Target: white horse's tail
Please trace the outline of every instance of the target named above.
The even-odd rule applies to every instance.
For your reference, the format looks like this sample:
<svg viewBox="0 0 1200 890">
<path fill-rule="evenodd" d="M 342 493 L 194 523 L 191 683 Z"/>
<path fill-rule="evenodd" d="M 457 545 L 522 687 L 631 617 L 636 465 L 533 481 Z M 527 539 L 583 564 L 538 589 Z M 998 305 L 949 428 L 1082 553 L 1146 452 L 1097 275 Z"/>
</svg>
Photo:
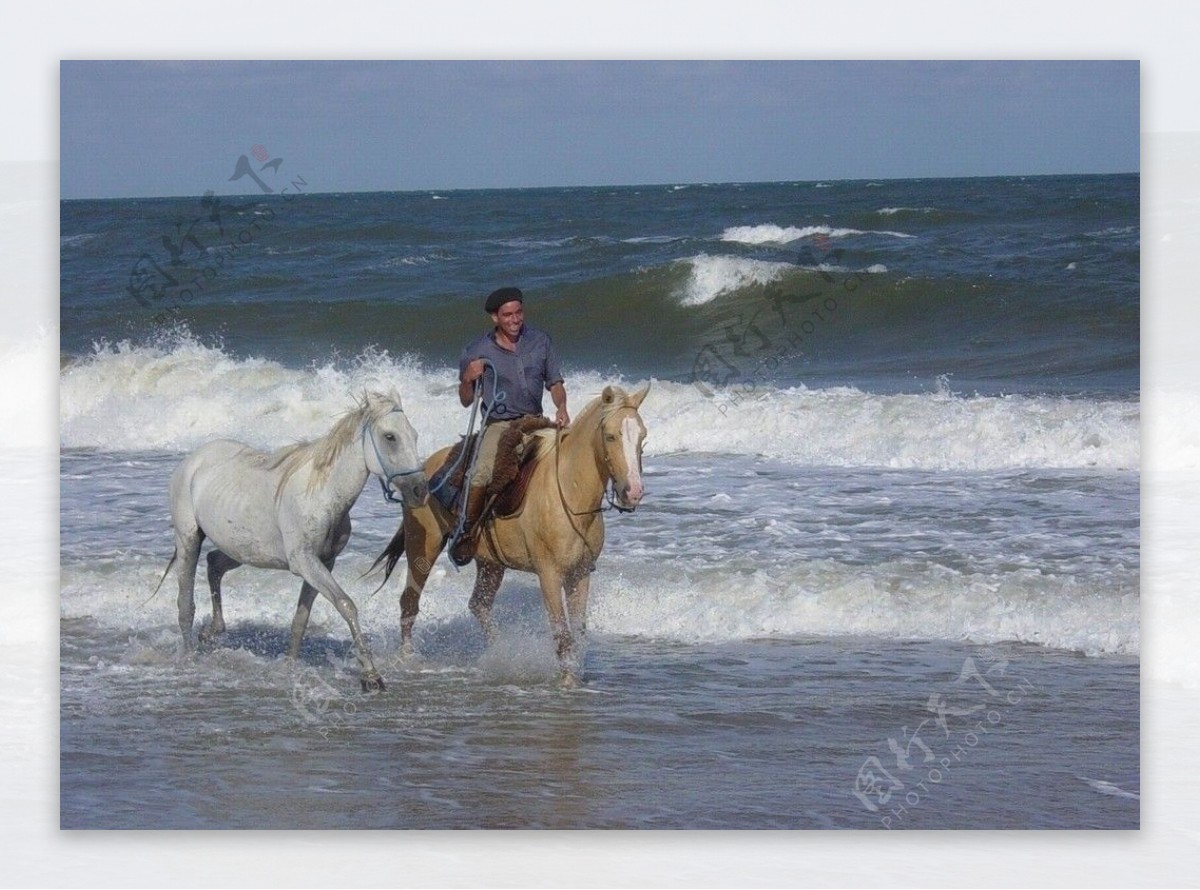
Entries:
<svg viewBox="0 0 1200 890">
<path fill-rule="evenodd" d="M 154 591 L 148 599 L 142 604 L 143 606 L 156 596 L 175 562 L 178 555 L 178 550 L 176 548 L 164 571 L 164 572 Z"/>
</svg>

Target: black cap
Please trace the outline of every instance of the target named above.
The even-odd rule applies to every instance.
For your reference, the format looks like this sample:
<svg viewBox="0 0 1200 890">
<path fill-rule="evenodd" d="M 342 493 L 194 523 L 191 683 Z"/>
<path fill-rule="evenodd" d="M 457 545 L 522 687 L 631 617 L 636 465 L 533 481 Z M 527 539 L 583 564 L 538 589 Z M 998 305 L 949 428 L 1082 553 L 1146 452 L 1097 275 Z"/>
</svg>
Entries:
<svg viewBox="0 0 1200 890">
<path fill-rule="evenodd" d="M 498 312 L 501 306 L 508 302 L 515 300 L 523 302 L 523 293 L 519 288 L 513 287 L 502 287 L 492 292 L 488 297 L 485 303 L 485 310 L 489 313 L 494 313 Z"/>
</svg>

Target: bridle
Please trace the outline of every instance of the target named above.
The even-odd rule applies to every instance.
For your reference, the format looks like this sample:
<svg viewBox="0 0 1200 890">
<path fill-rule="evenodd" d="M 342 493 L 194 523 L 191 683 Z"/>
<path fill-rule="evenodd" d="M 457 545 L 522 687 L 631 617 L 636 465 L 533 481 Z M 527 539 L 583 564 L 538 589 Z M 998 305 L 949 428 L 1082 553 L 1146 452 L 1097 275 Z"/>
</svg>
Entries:
<svg viewBox="0 0 1200 890">
<path fill-rule="evenodd" d="M 364 450 L 365 452 L 365 442 L 369 439 L 373 447 L 381 472 L 377 474 L 385 500 L 390 503 L 403 503 L 402 499 L 395 496 L 391 491 L 392 480 L 413 475 L 422 471 L 423 467 L 419 465 L 413 469 L 396 471 L 389 473 L 382 454 L 375 439 L 374 435 L 369 435 L 372 427 L 389 414 L 394 413 L 405 414 L 401 408 L 394 408 L 382 415 L 373 423 L 363 425 Z"/>
<path fill-rule="evenodd" d="M 627 507 L 617 503 L 614 493 L 616 480 L 608 450 L 601 439 L 600 448 L 603 455 L 609 483 L 604 486 L 604 497 L 608 505 L 589 510 L 579 511 L 572 510 L 567 503 L 562 486 L 559 457 L 562 432 L 561 428 L 556 431 L 555 454 L 555 475 L 561 502 L 565 511 L 571 516 L 582 516 L 605 512 L 614 509 L 622 513 L 633 513 L 637 507 Z M 630 406 L 624 406 L 613 412 L 613 416 L 622 411 L 631 411 L 637 417 L 637 409 Z M 604 422 L 597 425 L 597 436 L 604 436 Z M 639 471 L 641 455 L 639 449 Z"/>
</svg>

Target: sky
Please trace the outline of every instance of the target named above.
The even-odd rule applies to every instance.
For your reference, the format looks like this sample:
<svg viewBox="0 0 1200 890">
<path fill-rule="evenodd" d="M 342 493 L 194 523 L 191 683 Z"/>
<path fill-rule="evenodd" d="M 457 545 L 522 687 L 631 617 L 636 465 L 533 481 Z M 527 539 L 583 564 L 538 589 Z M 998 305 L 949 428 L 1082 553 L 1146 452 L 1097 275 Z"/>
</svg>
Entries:
<svg viewBox="0 0 1200 890">
<path fill-rule="evenodd" d="M 174 196 L 256 187 L 249 178 L 227 186 L 237 158 L 255 148 L 285 162 L 262 176 L 299 172 L 316 192 L 682 183 L 1139 172 L 1140 68 L 1138 61 L 696 61 L 62 61 L 60 69 L 61 198 Z"/>
</svg>

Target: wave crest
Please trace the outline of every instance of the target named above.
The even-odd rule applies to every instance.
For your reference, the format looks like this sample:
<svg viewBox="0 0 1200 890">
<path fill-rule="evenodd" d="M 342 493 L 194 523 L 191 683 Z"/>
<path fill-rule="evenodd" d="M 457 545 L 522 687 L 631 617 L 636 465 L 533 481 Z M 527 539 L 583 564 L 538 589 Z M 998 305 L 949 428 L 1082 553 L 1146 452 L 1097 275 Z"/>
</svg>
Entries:
<svg viewBox="0 0 1200 890">
<path fill-rule="evenodd" d="M 837 228 L 826 225 L 816 225 L 800 227 L 783 227 L 773 224 L 762 224 L 750 226 L 738 226 L 725 229 L 719 240 L 750 245 L 775 244 L 787 244 L 800 239 L 819 235 L 831 238 L 842 238 L 860 235 L 880 235 L 899 238 L 912 238 L 917 236 L 899 232 L 863 230 L 848 228 Z"/>
<path fill-rule="evenodd" d="M 795 266 L 789 263 L 757 260 L 728 256 L 702 254 L 683 261 L 690 269 L 690 274 L 678 296 L 679 302 L 686 306 L 698 306 L 710 302 L 717 297 L 753 285 L 764 285 L 776 281 Z"/>
<path fill-rule="evenodd" d="M 677 452 L 714 452 L 763 456 L 799 465 L 971 471 L 1029 467 L 1135 469 L 1139 466 L 1140 410 L 1139 403 L 1029 396 L 965 397 L 949 393 L 878 395 L 851 388 L 726 390 L 656 380 L 642 412 L 651 431 L 647 455 Z M 457 399 L 453 368 L 426 367 L 416 359 L 371 349 L 349 359 L 294 370 L 261 358 L 237 358 L 179 331 L 173 340 L 146 345 L 98 344 L 92 356 L 69 364 L 60 373 L 61 446 L 123 451 L 154 450 L 185 451 L 213 438 L 230 437 L 264 448 L 322 435 L 364 390 L 397 387 L 425 448 L 455 442 L 467 418 Z M 610 381 L 634 388 L 639 383 L 592 371 L 575 371 L 567 381 L 575 413 Z"/>
</svg>

